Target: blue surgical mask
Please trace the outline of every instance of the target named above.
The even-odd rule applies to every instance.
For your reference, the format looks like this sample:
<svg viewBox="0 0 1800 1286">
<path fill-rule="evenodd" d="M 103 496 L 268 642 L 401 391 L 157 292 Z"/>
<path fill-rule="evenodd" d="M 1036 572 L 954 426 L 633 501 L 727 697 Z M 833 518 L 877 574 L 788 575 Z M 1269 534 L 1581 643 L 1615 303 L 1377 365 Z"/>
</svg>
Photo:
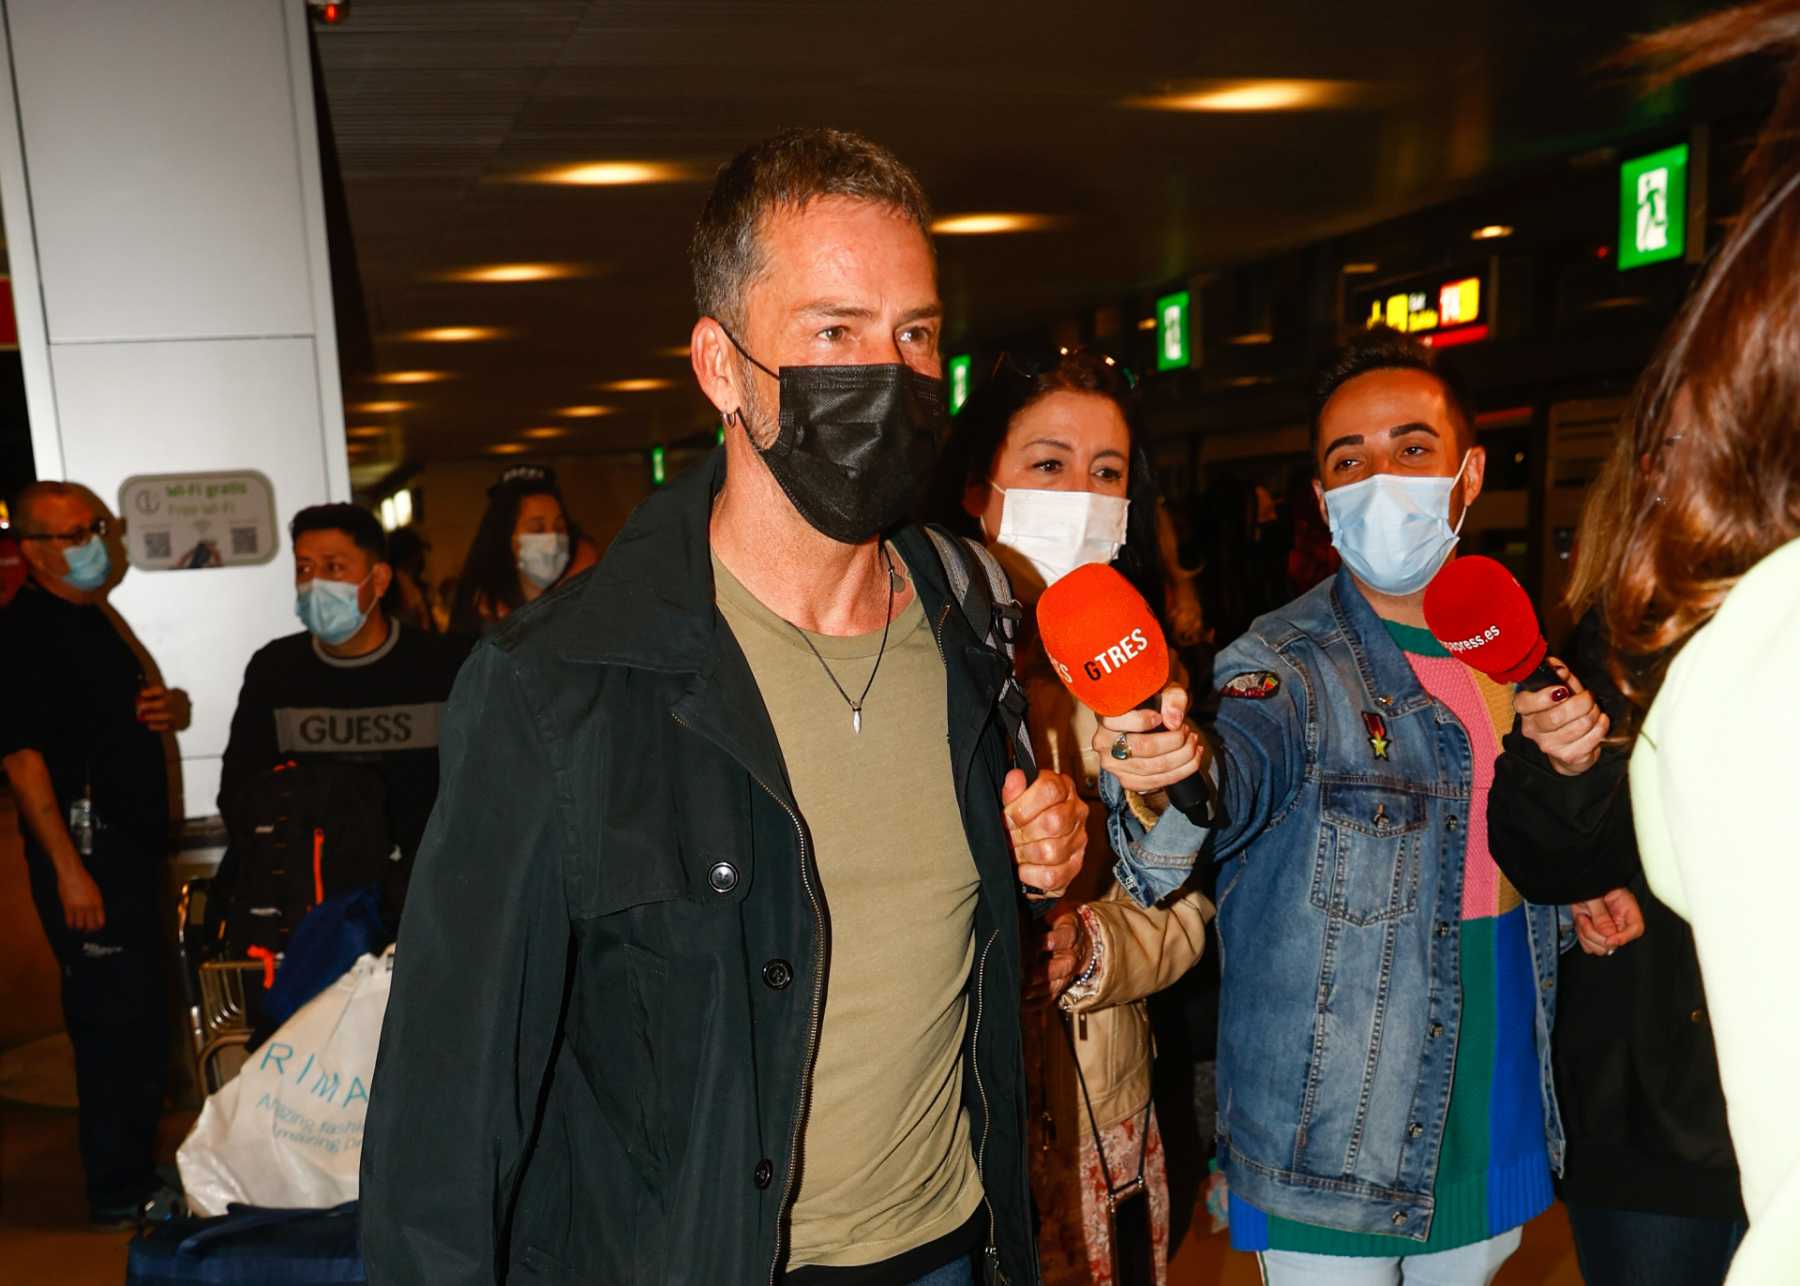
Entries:
<svg viewBox="0 0 1800 1286">
<path fill-rule="evenodd" d="M 528 533 L 518 535 L 519 552 L 517 565 L 522 574 L 540 589 L 547 588 L 559 579 L 570 562 L 571 555 L 569 536 L 565 533 Z"/>
<path fill-rule="evenodd" d="M 66 550 L 64 555 L 67 569 L 62 576 L 63 581 L 73 589 L 84 592 L 95 590 L 105 583 L 111 572 L 110 557 L 104 541 L 96 534 L 82 544 Z"/>
<path fill-rule="evenodd" d="M 1450 498 L 1468 460 L 1466 452 L 1456 476 L 1448 478 L 1378 474 L 1359 482 L 1324 492 L 1332 542 L 1352 572 L 1373 590 L 1396 597 L 1407 596 L 1426 587 L 1457 544 L 1461 521 L 1454 529 L 1448 521 Z"/>
<path fill-rule="evenodd" d="M 362 627 L 370 612 L 359 608 L 359 593 L 362 585 L 368 582 L 353 583 L 316 578 L 299 585 L 296 601 L 296 614 L 309 632 L 325 644 L 338 645 L 353 637 Z"/>
</svg>

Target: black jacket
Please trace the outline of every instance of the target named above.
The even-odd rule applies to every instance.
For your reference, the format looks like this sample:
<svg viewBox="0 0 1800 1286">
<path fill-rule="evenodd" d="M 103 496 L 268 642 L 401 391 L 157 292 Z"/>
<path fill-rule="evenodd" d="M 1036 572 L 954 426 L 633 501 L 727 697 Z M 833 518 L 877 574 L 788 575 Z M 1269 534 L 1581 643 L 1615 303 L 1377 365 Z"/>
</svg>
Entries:
<svg viewBox="0 0 1800 1286">
<path fill-rule="evenodd" d="M 1561 777 L 1515 723 L 1498 762 L 1488 812 L 1489 846 L 1497 863 L 1527 901 L 1549 905 L 1583 901 L 1624 886 L 1635 892 L 1647 923 L 1643 938 L 1606 958 L 1575 951 L 1564 955 L 1552 1058 L 1568 1142 L 1562 1196 L 1578 1205 L 1743 1220 L 1738 1178 L 1692 932 L 1685 921 L 1651 895 L 1640 868 L 1626 777 L 1628 753 L 1609 747 L 1595 767 L 1579 777 Z M 1594 693 L 1617 728 L 1627 713 L 1625 699 L 1607 674 L 1605 641 L 1597 613 L 1590 613 L 1578 630 L 1568 665 Z"/>
<path fill-rule="evenodd" d="M 363 1245 L 373 1286 L 449 1286 L 499 1282 L 750 1286 L 778 1279 L 831 940 L 805 824 L 787 786 L 782 755 L 747 662 L 714 606 L 707 520 L 725 469 L 721 453 L 640 507 L 597 569 L 515 614 L 473 653 L 456 683 L 443 740 L 443 786 L 416 866 L 372 1093 L 362 1165 Z M 908 528 L 896 537 L 946 661 L 950 751 L 965 828 L 981 876 L 963 1090 L 988 1202 L 988 1255 L 1017 1286 L 1038 1280 L 1026 1184 L 1024 1077 L 1019 1046 L 1020 918 L 1013 864 L 998 797 L 1008 760 L 994 701 L 1010 668 L 964 624 L 924 533 Z"/>
</svg>

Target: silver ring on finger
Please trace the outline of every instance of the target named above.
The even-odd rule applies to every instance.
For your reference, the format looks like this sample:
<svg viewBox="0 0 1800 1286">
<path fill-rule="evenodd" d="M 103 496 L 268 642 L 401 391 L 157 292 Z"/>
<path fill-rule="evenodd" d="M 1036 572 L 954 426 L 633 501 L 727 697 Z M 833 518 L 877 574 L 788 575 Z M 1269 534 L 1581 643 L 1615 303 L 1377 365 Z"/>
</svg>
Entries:
<svg viewBox="0 0 1800 1286">
<path fill-rule="evenodd" d="M 1113 759 L 1120 761 L 1129 761 L 1132 757 L 1132 752 L 1128 742 L 1128 734 L 1121 731 L 1110 750 L 1110 754 Z"/>
</svg>

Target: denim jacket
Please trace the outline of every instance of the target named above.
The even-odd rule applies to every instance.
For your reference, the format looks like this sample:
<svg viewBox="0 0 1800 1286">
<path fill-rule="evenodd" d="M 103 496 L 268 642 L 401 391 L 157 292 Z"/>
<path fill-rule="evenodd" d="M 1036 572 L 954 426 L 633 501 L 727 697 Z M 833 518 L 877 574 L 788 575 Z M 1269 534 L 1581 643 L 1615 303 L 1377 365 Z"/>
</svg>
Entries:
<svg viewBox="0 0 1800 1286">
<path fill-rule="evenodd" d="M 1445 1134 L 1461 1014 L 1460 923 L 1473 776 L 1470 737 L 1449 709 L 1429 695 L 1353 580 L 1342 573 L 1259 620 L 1217 659 L 1214 679 L 1260 694 L 1221 697 L 1215 729 L 1223 782 L 1224 822 L 1207 833 L 1171 809 L 1149 834 L 1123 803 L 1117 779 L 1104 781 L 1119 880 L 1139 901 L 1152 902 L 1184 883 L 1203 845 L 1220 865 L 1217 900 L 1223 982 L 1219 1038 L 1217 1137 L 1233 1192 L 1268 1214 L 1352 1232 L 1395 1234 L 1422 1242 L 1430 1233 L 1438 1161 Z M 1566 930 L 1555 907 L 1527 906 L 1527 922 L 1537 986 L 1536 1034 L 1546 1139 L 1552 1164 L 1560 1174 L 1565 1144 L 1549 1064 L 1558 954 Z M 1386 730 L 1380 756 L 1365 711 Z"/>
</svg>

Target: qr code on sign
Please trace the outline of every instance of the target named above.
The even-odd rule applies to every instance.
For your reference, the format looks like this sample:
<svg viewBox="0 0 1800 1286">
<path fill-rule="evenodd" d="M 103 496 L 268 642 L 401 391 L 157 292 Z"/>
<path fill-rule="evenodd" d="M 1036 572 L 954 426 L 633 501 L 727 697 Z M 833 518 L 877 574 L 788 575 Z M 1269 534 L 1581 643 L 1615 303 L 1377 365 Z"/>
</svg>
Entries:
<svg viewBox="0 0 1800 1286">
<path fill-rule="evenodd" d="M 171 533 L 167 531 L 154 531 L 145 533 L 144 542 L 147 557 L 155 559 L 170 558 L 172 554 Z"/>
<path fill-rule="evenodd" d="M 256 555 L 259 551 L 258 530 L 254 527 L 232 527 L 229 532 L 233 555 Z"/>
</svg>

